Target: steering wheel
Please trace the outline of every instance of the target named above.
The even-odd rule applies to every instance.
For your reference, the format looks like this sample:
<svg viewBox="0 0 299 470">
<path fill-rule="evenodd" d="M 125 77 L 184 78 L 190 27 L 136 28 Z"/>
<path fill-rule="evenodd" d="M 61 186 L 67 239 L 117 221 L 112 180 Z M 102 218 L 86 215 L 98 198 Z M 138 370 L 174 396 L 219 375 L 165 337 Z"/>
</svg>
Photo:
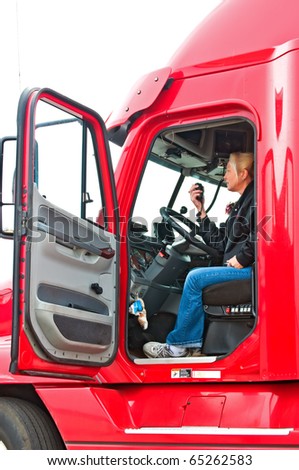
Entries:
<svg viewBox="0 0 299 470">
<path fill-rule="evenodd" d="M 160 212 L 161 215 L 164 220 L 187 241 L 194 246 L 202 250 L 214 258 L 219 258 L 219 252 L 215 249 L 207 245 L 203 242 L 197 239 L 195 236 L 198 230 L 198 228 L 196 224 L 182 214 L 168 207 L 161 207 Z M 189 231 L 182 227 L 175 219 L 179 220 L 181 222 L 188 227 Z"/>
</svg>

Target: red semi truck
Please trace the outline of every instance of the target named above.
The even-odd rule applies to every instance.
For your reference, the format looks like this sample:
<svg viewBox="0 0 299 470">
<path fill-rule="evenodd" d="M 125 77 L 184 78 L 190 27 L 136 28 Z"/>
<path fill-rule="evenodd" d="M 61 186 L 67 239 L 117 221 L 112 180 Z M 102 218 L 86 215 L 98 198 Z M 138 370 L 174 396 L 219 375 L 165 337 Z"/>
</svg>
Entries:
<svg viewBox="0 0 299 470">
<path fill-rule="evenodd" d="M 296 0 L 226 0 L 204 20 L 175 53 L 167 67 L 141 78 L 117 112 L 112 113 L 105 124 L 96 112 L 50 89 L 27 89 L 19 98 L 17 145 L 13 136 L 1 139 L 1 244 L 9 248 L 13 242 L 13 278 L 0 287 L 0 440 L 6 449 L 121 449 L 290 448 L 299 446 L 299 295 L 298 291 L 299 241 L 299 199 L 295 188 L 299 185 L 299 91 L 299 29 Z M 143 354 L 142 345 L 151 339 L 163 341 L 174 324 L 186 275 L 192 268 L 218 264 L 217 256 L 196 234 L 195 216 L 187 192 L 193 182 L 203 183 L 210 216 L 220 223 L 225 219 L 225 204 L 232 202 L 222 180 L 230 151 L 255 152 L 255 239 L 256 259 L 251 282 L 225 287 L 230 298 L 222 298 L 221 284 L 204 293 L 206 316 L 203 356 L 152 360 Z M 128 310 L 133 298 L 144 300 L 149 328 L 144 330 Z M 122 152 L 114 173 L 109 148 L 116 143 Z M 8 267 L 1 261 L 2 271 Z"/>
</svg>

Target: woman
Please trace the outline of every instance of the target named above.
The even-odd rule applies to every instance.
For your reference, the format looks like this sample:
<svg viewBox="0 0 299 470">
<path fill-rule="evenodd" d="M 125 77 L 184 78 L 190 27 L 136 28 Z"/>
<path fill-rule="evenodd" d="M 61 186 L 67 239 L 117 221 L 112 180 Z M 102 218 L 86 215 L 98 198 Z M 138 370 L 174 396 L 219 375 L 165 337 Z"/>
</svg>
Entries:
<svg viewBox="0 0 299 470">
<path fill-rule="evenodd" d="M 189 191 L 191 200 L 198 210 L 197 217 L 199 225 L 199 232 L 206 244 L 215 248 L 223 255 L 223 266 L 196 268 L 189 272 L 185 282 L 175 327 L 168 335 L 165 343 L 149 342 L 142 347 L 146 357 L 157 358 L 182 357 L 199 355 L 202 346 L 204 325 L 204 312 L 202 302 L 202 290 L 209 285 L 226 281 L 250 278 L 254 256 L 253 218 L 254 194 L 253 180 L 254 174 L 254 157 L 252 153 L 235 152 L 230 155 L 224 178 L 228 190 L 240 193 L 240 198 L 235 204 L 225 224 L 220 229 L 208 217 L 204 208 L 204 200 L 200 197 L 202 192 L 195 183 Z"/>
</svg>

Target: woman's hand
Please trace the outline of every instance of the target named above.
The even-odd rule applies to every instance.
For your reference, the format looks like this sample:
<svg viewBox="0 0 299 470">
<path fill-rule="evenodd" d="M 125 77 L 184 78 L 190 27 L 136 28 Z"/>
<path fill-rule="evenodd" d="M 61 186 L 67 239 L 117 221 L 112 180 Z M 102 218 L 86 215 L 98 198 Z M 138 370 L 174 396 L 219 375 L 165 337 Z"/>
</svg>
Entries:
<svg viewBox="0 0 299 470">
<path fill-rule="evenodd" d="M 201 212 L 201 216 L 203 219 L 206 215 L 206 213 L 204 209 L 204 197 L 200 198 L 200 196 L 203 196 L 203 191 L 199 189 L 197 184 L 193 184 L 189 190 L 190 198 L 192 202 L 195 206 L 199 213 L 200 212 Z"/>
<path fill-rule="evenodd" d="M 227 266 L 233 267 L 238 269 L 242 269 L 243 267 L 238 261 L 236 257 L 237 256 L 233 256 L 232 258 L 226 261 Z"/>
</svg>

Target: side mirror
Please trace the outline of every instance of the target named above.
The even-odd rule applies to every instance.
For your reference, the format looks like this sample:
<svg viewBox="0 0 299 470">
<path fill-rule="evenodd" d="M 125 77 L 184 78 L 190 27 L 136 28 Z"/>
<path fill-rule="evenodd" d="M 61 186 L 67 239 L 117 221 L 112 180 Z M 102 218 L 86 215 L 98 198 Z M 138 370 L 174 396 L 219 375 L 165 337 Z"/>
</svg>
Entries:
<svg viewBox="0 0 299 470">
<path fill-rule="evenodd" d="M 0 237 L 5 238 L 13 238 L 14 228 L 14 189 L 15 179 L 16 157 L 16 137 L 5 137 L 0 139 Z"/>
</svg>

